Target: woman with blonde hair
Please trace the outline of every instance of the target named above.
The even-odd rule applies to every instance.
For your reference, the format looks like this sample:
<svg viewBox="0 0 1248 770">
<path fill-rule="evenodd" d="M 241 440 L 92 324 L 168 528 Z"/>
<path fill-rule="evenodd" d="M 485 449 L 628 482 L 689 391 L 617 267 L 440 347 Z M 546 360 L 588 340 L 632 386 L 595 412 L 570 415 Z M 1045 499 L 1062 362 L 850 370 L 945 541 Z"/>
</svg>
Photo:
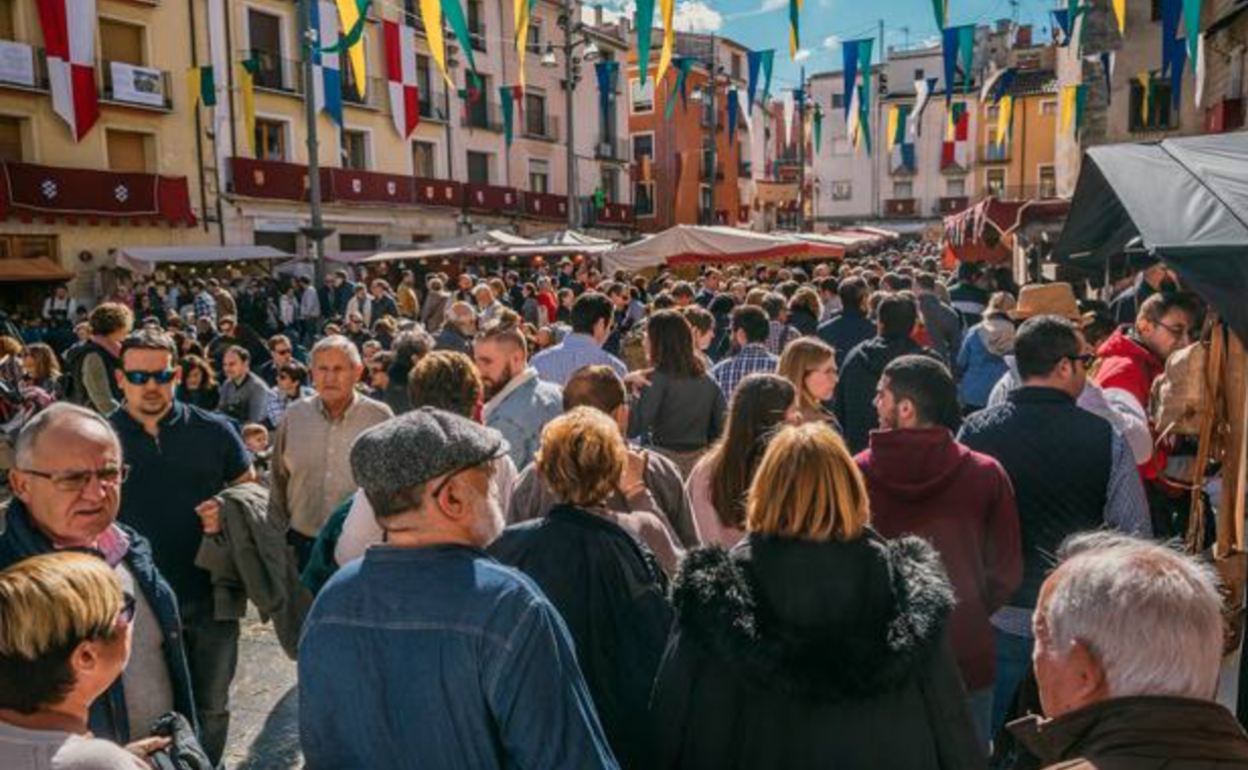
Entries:
<svg viewBox="0 0 1248 770">
<path fill-rule="evenodd" d="M 651 769 L 654 734 L 648 718 L 649 697 L 673 617 L 666 595 L 667 580 L 652 551 L 660 553 L 658 562 L 674 562 L 678 554 L 665 527 L 652 512 L 652 499 L 636 469 L 626 475 L 629 458 L 616 421 L 598 409 L 582 405 L 546 424 L 535 463 L 538 471 L 559 502 L 543 517 L 509 527 L 489 549 L 490 555 L 532 577 L 562 616 L 575 642 L 578 659 L 611 746 L 622 768 Z M 607 509 L 607 499 L 620 487 L 633 512 L 620 513 Z M 656 548 L 655 537 L 664 539 Z"/>
<path fill-rule="evenodd" d="M 23 365 L 27 382 L 32 386 L 41 389 L 54 398 L 60 394 L 60 381 L 62 373 L 60 364 L 54 351 L 49 345 L 42 343 L 33 343 L 26 348 Z"/>
<path fill-rule="evenodd" d="M 802 423 L 822 422 L 830 425 L 839 432 L 839 426 L 834 415 L 822 405 L 831 401 L 839 377 L 835 349 L 817 338 L 803 337 L 791 342 L 785 349 L 778 364 L 778 374 L 792 382 L 797 392 L 797 403 Z"/>
<path fill-rule="evenodd" d="M 135 599 L 125 595 L 113 571 L 101 557 L 78 552 L 62 552 L 32 557 L 0 572 L 0 766 L 8 770 L 33 770 L 45 768 L 73 768 L 79 770 L 141 770 L 150 767 L 142 758 L 169 742 L 161 738 L 143 740 L 125 748 L 91 736 L 87 725 L 90 706 L 121 674 L 129 659 Z"/>
<path fill-rule="evenodd" d="M 652 708 L 659 736 L 655 768 L 735 768 L 873 770 L 896 767 L 908 770 L 975 770 L 985 767 L 945 629 L 955 598 L 934 548 L 911 536 L 888 542 L 871 530 L 867 487 L 843 440 L 825 425 L 814 423 L 785 429 L 770 442 L 747 496 L 746 539 L 730 551 L 714 548 L 695 551 L 686 558 L 672 592 L 678 619 L 656 685 Z"/>
</svg>

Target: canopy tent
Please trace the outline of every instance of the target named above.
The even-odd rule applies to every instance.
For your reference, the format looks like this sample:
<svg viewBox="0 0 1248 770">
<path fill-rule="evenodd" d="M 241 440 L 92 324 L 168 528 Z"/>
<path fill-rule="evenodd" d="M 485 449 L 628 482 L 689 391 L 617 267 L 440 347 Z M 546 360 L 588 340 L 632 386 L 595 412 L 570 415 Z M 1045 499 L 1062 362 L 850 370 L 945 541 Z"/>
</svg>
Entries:
<svg viewBox="0 0 1248 770">
<path fill-rule="evenodd" d="M 176 266 L 252 260 L 289 260 L 291 255 L 269 246 L 190 246 L 186 247 L 151 247 L 147 248 L 123 247 L 116 252 L 116 267 L 127 269 L 135 273 L 147 275 L 155 272 L 157 264 L 167 264 Z"/>
<path fill-rule="evenodd" d="M 387 247 L 361 260 L 365 264 L 380 262 L 442 258 L 454 256 L 477 256 L 495 253 L 507 248 L 536 245 L 535 241 L 514 234 L 507 231 L 497 230 L 479 231 L 448 239 L 418 244 L 413 247 Z"/>
<path fill-rule="evenodd" d="M 1022 201 L 1003 201 L 991 196 L 965 211 L 945 217 L 944 222 L 946 257 L 957 261 L 1000 264 L 1009 262 L 1017 233 L 1032 224 L 1043 222 L 1058 222 L 1070 211 L 1071 203 L 1064 199 L 1045 199 Z"/>
<path fill-rule="evenodd" d="M 59 282 L 71 280 L 74 276 L 53 259 L 46 256 L 39 256 L 31 258 L 6 259 L 0 260 L 0 283 L 51 282 Z"/>
<path fill-rule="evenodd" d="M 592 249 L 596 248 L 600 249 L 614 247 L 615 242 L 589 235 L 580 231 L 566 229 L 540 235 L 534 239 L 536 243 L 545 245 L 556 246 L 578 247 Z"/>
<path fill-rule="evenodd" d="M 843 255 L 854 255 L 865 249 L 884 245 L 898 237 L 896 233 L 872 228 L 856 228 L 836 230 L 825 233 L 812 233 L 798 232 L 784 234 L 789 237 L 814 244 L 842 250 Z"/>
<path fill-rule="evenodd" d="M 1133 252 L 1148 260 L 1161 259 L 1190 287 L 1216 309 L 1240 339 L 1248 342 L 1248 214 L 1248 134 L 1240 133 L 1171 139 L 1152 144 L 1121 144 L 1090 148 L 1085 155 L 1067 222 L 1054 251 L 1054 257 L 1068 266 L 1101 272 L 1119 266 Z"/>
<path fill-rule="evenodd" d="M 619 269 L 635 271 L 662 265 L 738 262 L 801 258 L 822 259 L 838 258 L 844 255 L 843 245 L 823 244 L 793 237 L 758 233 L 725 226 L 704 226 L 678 225 L 640 241 L 603 254 L 604 267 L 609 272 Z"/>
</svg>

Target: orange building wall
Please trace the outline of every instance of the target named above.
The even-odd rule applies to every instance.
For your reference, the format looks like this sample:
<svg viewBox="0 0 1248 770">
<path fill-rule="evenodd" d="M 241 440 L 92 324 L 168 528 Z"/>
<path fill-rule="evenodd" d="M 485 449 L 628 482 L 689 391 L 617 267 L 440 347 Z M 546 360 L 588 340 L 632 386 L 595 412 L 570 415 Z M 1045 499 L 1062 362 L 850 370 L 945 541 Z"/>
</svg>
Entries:
<svg viewBox="0 0 1248 770">
<path fill-rule="evenodd" d="M 987 161 L 987 152 L 996 134 L 996 122 L 988 120 L 988 105 L 980 103 L 980 113 L 976 122 L 976 133 L 978 189 L 986 189 L 987 169 L 1006 168 L 1006 188 L 1025 191 L 1027 197 L 1033 197 L 1040 181 L 1039 170 L 1041 165 L 1054 166 L 1056 157 L 1057 109 L 1048 114 L 1042 114 L 1042 102 L 1058 100 L 1057 94 L 1036 94 L 1015 97 L 1012 121 L 1013 136 L 1009 141 L 1008 161 Z"/>
</svg>

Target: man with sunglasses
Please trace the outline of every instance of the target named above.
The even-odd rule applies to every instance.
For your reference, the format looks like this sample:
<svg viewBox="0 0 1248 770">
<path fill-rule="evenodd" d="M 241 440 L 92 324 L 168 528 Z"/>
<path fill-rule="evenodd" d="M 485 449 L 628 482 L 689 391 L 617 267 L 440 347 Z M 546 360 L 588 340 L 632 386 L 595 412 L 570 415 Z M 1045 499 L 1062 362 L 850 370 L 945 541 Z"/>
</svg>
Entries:
<svg viewBox="0 0 1248 770">
<path fill-rule="evenodd" d="M 1168 358 L 1200 335 L 1196 325 L 1200 308 L 1194 295 L 1174 292 L 1152 293 L 1141 303 L 1134 323 L 1120 327 L 1098 349 L 1100 363 L 1092 379 L 1102 390 L 1107 402 L 1150 428 L 1149 454 L 1137 459 L 1153 519 L 1154 535 L 1163 538 L 1182 536 L 1186 529 L 1190 491 L 1168 484 L 1163 477 L 1168 458 L 1165 448 L 1157 444 L 1158 428 L 1150 422 L 1153 382 L 1163 373 Z"/>
<path fill-rule="evenodd" d="M 293 343 L 289 337 L 283 334 L 278 334 L 268 338 L 267 345 L 271 360 L 266 361 L 257 369 L 257 373 L 267 386 L 271 389 L 276 387 L 279 374 L 282 368 L 295 360 Z"/>
<path fill-rule="evenodd" d="M 993 734 L 1003 725 L 1020 683 L 1029 673 L 1034 642 L 1031 621 L 1041 584 L 1051 567 L 1051 557 L 1067 536 L 1108 526 L 1136 536 L 1152 534 L 1148 509 L 1132 452 L 1123 436 L 1107 420 L 1079 407 L 1076 401 L 1084 388 L 1093 357 L 1074 321 L 1054 315 L 1040 315 L 1023 322 L 1016 335 L 1015 355 L 1022 386 L 1009 392 L 1005 403 L 979 411 L 966 420 L 957 439 L 971 450 L 996 458 L 1011 479 L 1017 505 L 1023 563 L 1023 583 L 990 620 L 995 634 L 997 673 L 993 699 Z"/>
<path fill-rule="evenodd" d="M 89 410 L 66 402 L 47 407 L 26 424 L 16 442 L 16 466 L 8 476 L 15 498 L 8 505 L 5 531 L 0 536 L 0 570 L 37 555 L 63 550 L 77 550 L 96 554 L 110 564 L 126 593 L 135 598 L 131 652 L 125 671 L 91 706 L 88 725 L 95 736 L 123 744 L 148 736 L 153 720 L 173 709 L 195 722 L 196 715 L 176 596 L 154 561 L 151 546 L 145 537 L 117 520 L 122 498 L 122 485 L 128 475 L 120 442 L 109 421 Z"/>
<path fill-rule="evenodd" d="M 174 401 L 174 391 L 181 376 L 172 339 L 158 330 L 145 329 L 122 343 L 120 381 L 126 397 L 122 407 L 110 417 L 131 468 L 121 508 L 121 519 L 150 539 L 157 564 L 175 589 L 183 616 L 183 633 L 202 732 L 202 743 L 210 759 L 217 763 L 224 751 L 229 722 L 228 693 L 237 665 L 239 621 L 215 618 L 211 575 L 194 564 L 204 535 L 218 531 L 220 507 L 214 498 L 226 487 L 254 479 L 251 458 L 237 430 L 226 417 Z"/>
</svg>

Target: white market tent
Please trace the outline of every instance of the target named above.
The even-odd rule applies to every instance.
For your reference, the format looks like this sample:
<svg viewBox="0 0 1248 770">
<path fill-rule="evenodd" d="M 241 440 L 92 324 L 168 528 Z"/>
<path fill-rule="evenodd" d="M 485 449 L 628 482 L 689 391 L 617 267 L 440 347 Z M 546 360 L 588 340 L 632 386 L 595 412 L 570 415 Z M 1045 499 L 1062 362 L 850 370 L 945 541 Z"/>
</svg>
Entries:
<svg viewBox="0 0 1248 770">
<path fill-rule="evenodd" d="M 603 254 L 604 268 L 609 272 L 619 269 L 635 272 L 651 267 L 687 264 L 748 262 L 796 258 L 825 259 L 840 258 L 845 252 L 843 246 L 776 234 L 765 234 L 724 226 L 704 226 L 678 225 L 640 241 Z"/>
<path fill-rule="evenodd" d="M 116 265 L 138 274 L 149 275 L 155 272 L 157 264 L 164 264 L 180 266 L 253 260 L 289 260 L 291 255 L 269 246 L 190 246 L 186 247 L 124 247 L 117 250 Z"/>
<path fill-rule="evenodd" d="M 384 262 L 462 256 L 469 257 L 496 253 L 511 248 L 537 245 L 534 241 L 503 230 L 489 230 L 471 233 L 466 235 L 438 241 L 419 244 L 412 248 L 388 248 L 377 252 L 361 260 L 365 264 Z"/>
</svg>

